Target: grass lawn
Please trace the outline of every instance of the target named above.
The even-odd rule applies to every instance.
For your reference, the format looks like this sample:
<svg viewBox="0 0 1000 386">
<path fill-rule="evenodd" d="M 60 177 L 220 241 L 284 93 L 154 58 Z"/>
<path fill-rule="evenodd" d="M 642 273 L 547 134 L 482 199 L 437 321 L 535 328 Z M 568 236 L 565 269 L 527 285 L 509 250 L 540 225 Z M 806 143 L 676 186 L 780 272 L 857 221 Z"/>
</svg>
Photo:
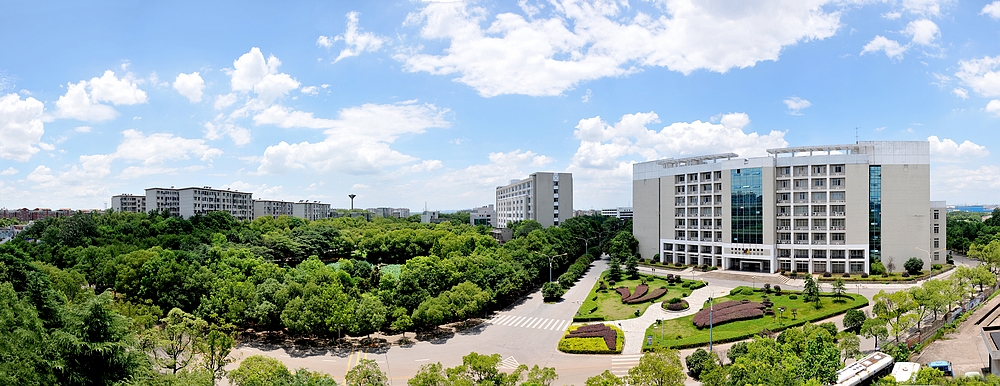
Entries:
<svg viewBox="0 0 1000 386">
<path fill-rule="evenodd" d="M 776 331 L 829 317 L 849 310 L 867 305 L 868 301 L 865 297 L 850 293 L 846 303 L 834 303 L 834 296 L 825 293 L 821 296 L 822 308 L 817 310 L 812 303 L 804 303 L 801 294 L 797 294 L 798 299 L 792 300 L 786 292 L 780 296 L 769 295 L 769 299 L 773 302 L 776 314 L 779 307 L 786 307 L 781 319 L 768 316 L 757 319 L 732 322 L 714 327 L 712 332 L 714 343 L 740 340 L 758 333 L 764 329 Z M 659 327 L 655 324 L 647 329 L 646 336 L 652 335 L 654 339 L 653 346 L 659 345 L 676 348 L 684 348 L 706 345 L 709 341 L 709 328 L 700 330 L 692 323 L 693 315 L 681 318 L 663 321 Z M 752 295 L 725 296 L 717 299 L 717 302 L 746 299 L 757 302 L 762 300 L 763 292 L 756 292 Z M 796 317 L 792 319 L 791 309 L 798 309 Z M 651 348 L 646 343 L 643 348 Z M 702 305 L 690 305 L 695 308 Z"/>
<path fill-rule="evenodd" d="M 589 293 L 586 300 L 582 303 L 573 321 L 585 321 L 618 320 L 634 318 L 639 316 L 635 313 L 638 309 L 640 316 L 650 304 L 676 297 L 682 297 L 694 291 L 689 288 L 683 288 L 684 283 L 694 284 L 703 282 L 695 280 L 685 280 L 681 283 L 668 284 L 665 278 L 648 275 L 641 275 L 639 279 L 627 279 L 616 282 L 614 286 L 609 285 L 606 291 L 600 291 L 600 283 L 606 280 L 607 271 L 605 271 Z M 621 301 L 621 297 L 614 289 L 626 285 L 633 293 L 637 286 L 643 283 L 641 279 L 645 279 L 650 291 L 665 286 L 668 291 L 662 297 L 641 303 L 631 304 L 626 304 Z"/>
</svg>

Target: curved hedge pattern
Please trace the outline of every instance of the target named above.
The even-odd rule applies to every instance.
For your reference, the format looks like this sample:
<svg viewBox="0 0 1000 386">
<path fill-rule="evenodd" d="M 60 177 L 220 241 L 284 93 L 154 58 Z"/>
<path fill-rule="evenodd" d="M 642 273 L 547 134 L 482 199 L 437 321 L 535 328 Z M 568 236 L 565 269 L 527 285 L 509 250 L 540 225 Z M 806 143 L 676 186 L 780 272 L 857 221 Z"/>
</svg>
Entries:
<svg viewBox="0 0 1000 386">
<path fill-rule="evenodd" d="M 603 324 L 593 324 L 577 327 L 570 327 L 569 331 L 559 343 L 559 350 L 567 353 L 592 354 L 620 353 L 624 335 L 618 328 Z M 602 338 L 597 341 L 585 338 Z M 600 348 L 594 345 L 600 343 Z"/>
<path fill-rule="evenodd" d="M 656 299 L 662 296 L 667 293 L 667 289 L 662 287 L 649 292 L 645 295 L 638 298 L 632 298 L 625 301 L 625 303 L 632 304 L 641 303 L 647 301 Z"/>
<path fill-rule="evenodd" d="M 630 303 L 634 300 L 644 296 L 648 290 L 648 285 L 644 284 L 641 284 L 636 287 L 636 291 L 629 296 L 623 297 L 622 301 L 625 303 Z"/>
<path fill-rule="evenodd" d="M 719 325 L 730 322 L 742 320 L 754 319 L 763 317 L 763 309 L 765 308 L 761 303 L 745 301 L 728 301 L 714 305 L 710 316 L 710 308 L 704 308 L 693 316 L 692 321 L 698 329 L 709 327 L 711 318 L 711 324 L 715 325 Z"/>
</svg>

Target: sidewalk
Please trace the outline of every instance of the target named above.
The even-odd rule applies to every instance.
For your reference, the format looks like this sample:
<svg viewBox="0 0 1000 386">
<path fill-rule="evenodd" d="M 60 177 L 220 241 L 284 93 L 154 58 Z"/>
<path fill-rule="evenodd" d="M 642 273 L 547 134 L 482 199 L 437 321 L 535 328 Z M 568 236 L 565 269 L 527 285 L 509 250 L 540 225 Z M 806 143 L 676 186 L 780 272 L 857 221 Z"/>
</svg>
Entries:
<svg viewBox="0 0 1000 386">
<path fill-rule="evenodd" d="M 684 298 L 690 305 L 689 309 L 681 312 L 672 312 L 664 310 L 661 302 L 651 304 L 641 316 L 637 318 L 604 322 L 614 324 L 620 327 L 626 336 L 622 354 L 641 354 L 647 328 L 659 320 L 669 320 L 683 317 L 697 313 L 710 296 L 719 296 L 727 293 L 731 288 L 709 285 L 692 292 L 688 297 Z"/>
</svg>

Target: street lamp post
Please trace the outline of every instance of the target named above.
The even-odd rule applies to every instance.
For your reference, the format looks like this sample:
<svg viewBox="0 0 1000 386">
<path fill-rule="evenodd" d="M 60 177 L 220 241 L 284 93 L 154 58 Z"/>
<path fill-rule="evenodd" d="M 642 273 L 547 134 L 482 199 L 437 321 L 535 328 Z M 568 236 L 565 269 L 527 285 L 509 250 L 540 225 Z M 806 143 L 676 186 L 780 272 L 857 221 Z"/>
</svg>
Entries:
<svg viewBox="0 0 1000 386">
<path fill-rule="evenodd" d="M 566 255 L 566 253 L 549 256 L 538 252 L 534 252 L 537 254 L 547 257 L 549 264 L 549 282 L 552 282 L 552 266 L 553 258 L 556 257 Z"/>
<path fill-rule="evenodd" d="M 585 249 L 584 253 L 585 255 L 589 253 L 589 240 L 595 238 L 595 237 L 586 238 L 577 236 L 574 237 L 577 239 L 579 239 L 585 241 Z"/>
<path fill-rule="evenodd" d="M 932 250 L 932 251 L 925 250 L 915 246 L 915 250 L 923 251 L 923 252 L 927 253 L 928 258 L 927 261 L 928 261 L 930 265 L 929 270 L 929 276 L 928 280 L 931 280 L 933 277 L 933 263 L 931 259 L 931 251 L 936 252 L 944 250 L 946 248 L 941 248 Z"/>
<path fill-rule="evenodd" d="M 755 286 L 755 281 L 756 277 L 754 276 L 752 276 L 752 285 L 753 289 L 757 288 Z"/>
<path fill-rule="evenodd" d="M 713 312 L 714 314 L 713 300 L 714 292 L 711 294 L 713 295 L 708 298 L 708 300 L 710 304 L 710 334 L 709 351 L 711 352 L 713 349 Z"/>
</svg>

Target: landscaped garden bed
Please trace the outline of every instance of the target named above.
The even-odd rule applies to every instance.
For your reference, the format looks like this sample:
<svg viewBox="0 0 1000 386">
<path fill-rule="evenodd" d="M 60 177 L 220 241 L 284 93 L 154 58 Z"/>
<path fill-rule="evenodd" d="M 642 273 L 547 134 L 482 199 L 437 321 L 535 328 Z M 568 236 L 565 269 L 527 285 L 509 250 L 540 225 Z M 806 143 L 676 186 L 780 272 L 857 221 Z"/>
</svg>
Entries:
<svg viewBox="0 0 1000 386">
<path fill-rule="evenodd" d="M 563 352 L 581 354 L 616 354 L 621 353 L 624 343 L 624 333 L 618 328 L 614 326 L 606 324 L 589 324 L 591 325 L 571 326 L 558 344 L 558 349 Z"/>
<path fill-rule="evenodd" d="M 841 303 L 835 302 L 836 296 L 824 292 L 820 298 L 820 308 L 816 308 L 814 302 L 805 302 L 801 293 L 796 291 L 784 291 L 779 295 L 774 293 L 766 294 L 761 289 L 753 290 L 747 287 L 735 289 L 728 296 L 716 298 L 712 317 L 713 321 L 712 334 L 715 343 L 729 342 L 745 339 L 764 331 L 776 332 L 795 326 L 828 318 L 845 312 L 850 309 L 865 307 L 869 300 L 861 295 L 845 294 L 840 298 L 846 302 Z M 709 338 L 709 328 L 698 328 L 695 322 L 695 315 L 663 321 L 648 328 L 645 335 L 654 337 L 653 345 L 644 345 L 644 349 L 661 346 L 679 349 L 707 345 Z M 720 305 L 730 301 L 738 301 L 746 300 L 750 303 L 760 302 L 764 306 L 765 298 L 774 312 L 773 316 L 765 313 L 763 317 L 747 320 L 732 321 L 719 325 Z M 707 311 L 709 305 L 693 305 Z"/>
<path fill-rule="evenodd" d="M 662 303 L 661 307 L 666 310 L 676 312 L 684 311 L 690 308 L 689 303 L 685 300 L 678 298 L 673 298 L 668 301 Z"/>
<path fill-rule="evenodd" d="M 607 276 L 609 272 L 604 272 L 580 307 L 574 319 L 575 322 L 581 322 L 628 319 L 640 316 L 650 304 L 667 295 L 673 297 L 682 298 L 687 296 L 694 290 L 707 284 L 699 280 L 686 280 L 677 275 L 669 275 L 665 277 L 649 275 L 641 275 L 635 279 L 625 279 L 617 281 L 611 281 Z"/>
<path fill-rule="evenodd" d="M 747 300 L 732 300 L 715 304 L 711 307 L 704 308 L 694 315 L 692 321 L 696 327 L 703 329 L 709 327 L 710 323 L 714 325 L 721 325 L 726 323 L 752 319 L 762 318 L 766 307 L 760 303 Z"/>
</svg>

